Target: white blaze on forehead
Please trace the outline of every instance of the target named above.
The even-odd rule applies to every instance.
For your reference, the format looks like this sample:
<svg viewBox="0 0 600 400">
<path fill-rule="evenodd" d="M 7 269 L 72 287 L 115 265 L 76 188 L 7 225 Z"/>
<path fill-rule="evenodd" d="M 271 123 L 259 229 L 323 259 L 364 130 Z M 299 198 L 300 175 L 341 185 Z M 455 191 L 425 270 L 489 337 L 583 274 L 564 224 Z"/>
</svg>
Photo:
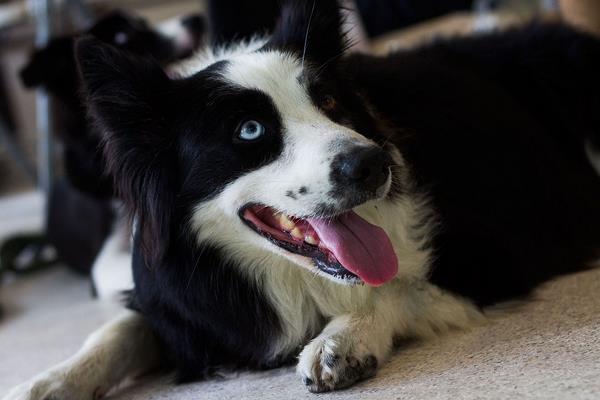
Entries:
<svg viewBox="0 0 600 400">
<path fill-rule="evenodd" d="M 237 218 L 237 209 L 246 203 L 258 203 L 265 204 L 292 215 L 314 215 L 321 205 L 334 203 L 336 200 L 331 197 L 332 185 L 330 178 L 332 162 L 338 153 L 346 150 L 348 145 L 368 145 L 374 143 L 358 133 L 329 119 L 312 101 L 305 85 L 298 79 L 302 73 L 301 61 L 292 54 L 275 51 L 260 51 L 248 54 L 238 54 L 227 59 L 227 65 L 221 73 L 224 82 L 247 89 L 259 91 L 270 98 L 281 120 L 281 131 L 274 134 L 281 135 L 283 146 L 281 155 L 271 163 L 241 176 L 224 189 L 217 200 L 221 208 Z M 308 189 L 301 196 L 297 193 L 302 186 Z"/>
<path fill-rule="evenodd" d="M 231 219 L 228 230 L 237 223 L 239 231 L 249 234 L 248 241 L 252 241 L 259 246 L 271 248 L 271 244 L 240 224 L 238 213 L 242 206 L 253 203 L 264 204 L 290 215 L 302 216 L 313 215 L 324 205 L 334 205 L 337 201 L 332 195 L 333 183 L 330 178 L 333 159 L 340 153 L 347 150 L 348 146 L 369 145 L 374 143 L 354 131 L 331 120 L 313 103 L 305 85 L 298 79 L 302 73 L 301 61 L 292 54 L 275 51 L 259 51 L 251 53 L 239 53 L 226 58 L 227 63 L 221 74 L 224 83 L 251 90 L 257 90 L 269 97 L 281 119 L 281 132 L 273 133 L 281 136 L 283 147 L 281 155 L 272 162 L 256 170 L 249 171 L 228 184 L 215 199 L 200 205 L 196 210 L 196 227 L 204 226 L 199 235 L 212 231 L 213 221 L 208 216 L 215 216 L 222 221 L 224 217 Z M 211 240 L 210 235 L 199 240 Z M 304 188 L 303 194 L 299 193 L 300 188 Z"/>
<path fill-rule="evenodd" d="M 305 86 L 299 82 L 299 78 L 302 74 L 302 68 L 300 60 L 293 55 L 275 51 L 269 51 L 242 55 L 230 60 L 226 69 L 223 73 L 225 80 L 248 89 L 255 89 L 265 93 L 270 97 L 284 120 L 293 119 L 325 119 L 325 117 L 317 111 L 312 103 Z"/>
<path fill-rule="evenodd" d="M 331 164 L 337 153 L 344 150 L 349 143 L 364 145 L 373 144 L 368 139 L 354 131 L 331 120 L 314 104 L 305 85 L 301 83 L 299 78 L 302 74 L 302 64 L 299 58 L 291 54 L 277 51 L 264 51 L 238 56 L 230 60 L 222 73 L 223 79 L 227 82 L 248 89 L 258 90 L 270 98 L 280 117 L 282 125 L 283 153 L 273 164 L 244 177 L 256 181 L 250 186 L 254 189 L 259 185 L 264 185 L 264 189 L 254 201 L 266 204 L 295 215 L 311 215 L 318 205 L 335 201 L 328 196 L 332 188 L 330 180 Z M 288 191 L 296 192 L 301 185 L 309 188 L 310 194 L 304 196 L 300 199 L 285 195 Z"/>
<path fill-rule="evenodd" d="M 346 139 L 368 144 L 374 143 L 354 131 L 332 121 L 324 113 L 319 110 L 310 97 L 307 86 L 301 83 L 301 77 L 303 72 L 301 60 L 295 55 L 278 51 L 263 51 L 239 55 L 228 60 L 228 65 L 222 74 L 225 80 L 244 88 L 258 90 L 270 97 L 282 119 L 286 136 L 290 139 L 305 141 L 311 139 L 316 139 L 330 141 L 338 139 Z"/>
</svg>

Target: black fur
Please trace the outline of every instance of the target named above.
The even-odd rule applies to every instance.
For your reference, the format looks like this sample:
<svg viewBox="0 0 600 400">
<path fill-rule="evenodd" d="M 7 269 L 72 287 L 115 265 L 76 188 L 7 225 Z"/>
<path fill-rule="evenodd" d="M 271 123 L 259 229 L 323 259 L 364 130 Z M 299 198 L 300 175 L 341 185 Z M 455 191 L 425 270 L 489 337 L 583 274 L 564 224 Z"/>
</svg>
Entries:
<svg viewBox="0 0 600 400">
<path fill-rule="evenodd" d="M 597 140 L 600 130 L 597 117 L 600 61 L 600 43 L 588 36 L 557 26 L 532 26 L 504 34 L 449 41 L 384 58 L 357 55 L 338 59 L 344 46 L 338 16 L 330 1 L 307 2 L 297 2 L 285 9 L 282 20 L 267 48 L 281 47 L 307 57 L 306 77 L 314 103 L 331 117 L 383 145 L 391 140 L 406 158 L 408 171 L 394 171 L 399 176 L 410 171 L 413 180 L 398 191 L 418 189 L 429 197 L 441 227 L 432 240 L 436 256 L 431 277 L 432 282 L 483 305 L 528 293 L 535 285 L 555 275 L 580 269 L 597 255 L 600 247 L 600 179 L 583 154 L 584 139 Z M 106 133 L 105 152 L 122 196 L 137 218 L 134 251 L 135 291 L 132 302 L 153 328 L 183 381 L 202 377 L 222 366 L 272 367 L 294 355 L 281 353 L 279 360 L 268 360 L 267 348 L 281 332 L 279 318 L 254 281 L 239 275 L 218 247 L 197 244 L 190 232 L 191 207 L 219 192 L 224 184 L 277 158 L 281 151 L 279 114 L 264 94 L 231 86 L 215 77 L 228 64 L 220 62 L 187 79 L 170 81 L 156 63 L 130 56 L 93 39 L 84 39 L 77 47 L 91 112 Z M 232 140 L 239 120 L 256 117 L 270 128 L 265 140 L 248 146 Z M 308 21 L 312 20 L 307 45 L 303 45 Z M 339 104 L 322 101 L 332 94 Z"/>
<path fill-rule="evenodd" d="M 553 276 L 580 268 L 600 253 L 600 179 L 584 155 L 584 138 L 600 138 L 600 124 L 597 117 L 600 106 L 600 43 L 595 39 L 560 26 L 535 25 L 507 33 L 439 43 L 429 47 L 380 59 L 355 56 L 345 62 L 349 77 L 384 116 L 393 116 L 394 124 L 407 133 L 399 136 L 398 147 L 408 161 L 417 185 L 429 194 L 440 220 L 441 230 L 435 237 L 436 259 L 431 278 L 433 282 L 485 305 L 529 292 L 535 285 Z"/>
<path fill-rule="evenodd" d="M 265 300 L 258 287 L 240 274 L 235 266 L 224 261 L 219 250 L 211 247 L 198 248 L 189 235 L 181 235 L 184 229 L 180 229 L 180 238 L 170 247 L 161 264 L 153 268 L 148 268 L 140 244 L 134 246 L 133 266 L 136 289 L 132 302 L 133 308 L 140 310 L 165 348 L 166 360 L 178 370 L 177 381 L 182 382 L 197 380 L 212 375 L 220 368 L 237 368 L 248 367 L 260 369 L 271 368 L 294 361 L 288 354 L 274 360 L 267 357 L 272 340 L 280 334 L 279 320 L 271 305 Z"/>
<path fill-rule="evenodd" d="M 106 198 L 112 196 L 112 186 L 109 178 L 103 175 L 101 152 L 99 148 L 99 135 L 89 129 L 86 120 L 86 114 L 85 109 L 79 97 L 79 83 L 74 56 L 73 49 L 75 37 L 69 36 L 52 39 L 45 48 L 36 50 L 32 55 L 28 63 L 21 71 L 21 79 L 26 88 L 42 87 L 52 96 L 56 137 L 64 146 L 64 164 L 65 172 L 71 184 L 81 191 L 96 198 Z"/>
<path fill-rule="evenodd" d="M 258 2 L 254 0 L 208 0 L 209 30 L 212 44 L 216 46 L 229 44 L 237 40 L 249 40 L 255 35 L 267 34 L 272 31 L 280 14 L 280 0 L 262 0 Z"/>
<path fill-rule="evenodd" d="M 307 0 L 305 1 L 286 1 L 281 8 L 279 22 L 273 30 L 272 36 L 267 48 L 274 48 L 290 50 L 295 52 L 304 58 L 320 64 L 320 66 L 330 63 L 342 56 L 348 45 L 345 40 L 345 35 L 341 27 L 341 18 L 336 0 Z M 297 20 L 305 22 L 298 25 Z"/>
</svg>

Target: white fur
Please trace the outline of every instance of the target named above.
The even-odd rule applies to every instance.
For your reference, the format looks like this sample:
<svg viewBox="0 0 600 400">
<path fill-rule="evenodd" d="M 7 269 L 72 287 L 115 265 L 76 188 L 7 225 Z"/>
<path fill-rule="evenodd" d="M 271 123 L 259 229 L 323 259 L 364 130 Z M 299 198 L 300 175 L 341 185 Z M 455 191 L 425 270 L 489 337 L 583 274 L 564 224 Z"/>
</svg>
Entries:
<svg viewBox="0 0 600 400">
<path fill-rule="evenodd" d="M 132 258 L 130 247 L 129 229 L 125 228 L 123 219 L 106 240 L 92 267 L 92 279 L 98 298 L 103 299 L 113 299 L 120 298 L 123 292 L 129 290 L 133 289 L 134 285 L 131 266 Z"/>
<path fill-rule="evenodd" d="M 178 16 L 164 21 L 157 25 L 157 29 L 159 33 L 171 40 L 177 49 L 182 52 L 191 51 L 195 45 L 193 36 L 182 22 L 182 17 Z"/>
<path fill-rule="evenodd" d="M 185 78 L 191 76 L 200 71 L 217 62 L 225 60 L 229 60 L 239 55 L 247 54 L 255 51 L 259 49 L 267 43 L 268 38 L 264 37 L 256 37 L 248 41 L 244 41 L 226 46 L 215 48 L 209 46 L 199 49 L 192 57 L 174 64 L 169 67 L 169 72 L 174 76 L 181 78 Z"/>
<path fill-rule="evenodd" d="M 359 379 L 366 378 L 375 372 L 374 365 L 368 365 L 370 358 L 380 365 L 388 358 L 395 339 L 399 337 L 429 337 L 453 328 L 465 328 L 482 319 L 481 314 L 468 302 L 444 292 L 436 287 L 423 281 L 403 282 L 396 281 L 374 293 L 354 311 L 336 315 L 320 334 L 304 347 L 300 355 L 297 370 L 302 377 L 311 381 L 305 381 L 311 391 L 326 391 L 345 387 Z M 338 360 L 333 365 L 327 362 L 327 358 Z"/>
<path fill-rule="evenodd" d="M 159 349 L 154 337 L 140 315 L 130 311 L 126 311 L 119 317 L 91 335 L 82 348 L 75 356 L 15 388 L 5 396 L 2 400 L 40 400 L 55 399 L 66 400 L 99 399 L 127 377 L 146 372 L 156 367 L 160 360 Z"/>
<path fill-rule="evenodd" d="M 600 176 L 600 150 L 596 148 L 588 141 L 586 141 L 585 146 L 585 151 L 588 158 L 593 167 Z"/>
</svg>

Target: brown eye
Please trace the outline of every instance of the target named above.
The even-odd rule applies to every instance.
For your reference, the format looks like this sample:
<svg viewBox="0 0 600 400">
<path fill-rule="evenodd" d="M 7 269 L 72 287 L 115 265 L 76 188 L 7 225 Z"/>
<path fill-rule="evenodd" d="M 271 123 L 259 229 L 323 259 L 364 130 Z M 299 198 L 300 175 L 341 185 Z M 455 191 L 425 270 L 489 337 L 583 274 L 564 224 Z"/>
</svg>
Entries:
<svg viewBox="0 0 600 400">
<path fill-rule="evenodd" d="M 321 108 L 326 111 L 331 111 L 335 110 L 337 106 L 337 102 L 332 96 L 328 95 L 326 95 L 321 102 Z"/>
</svg>

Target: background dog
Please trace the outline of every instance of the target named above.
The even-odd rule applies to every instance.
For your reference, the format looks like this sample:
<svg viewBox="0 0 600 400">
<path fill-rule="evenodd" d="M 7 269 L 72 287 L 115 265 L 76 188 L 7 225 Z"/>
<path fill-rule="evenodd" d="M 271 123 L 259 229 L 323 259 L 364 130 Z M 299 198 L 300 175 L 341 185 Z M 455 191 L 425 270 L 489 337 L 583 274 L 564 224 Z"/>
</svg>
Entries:
<svg viewBox="0 0 600 400">
<path fill-rule="evenodd" d="M 77 68 L 74 51 L 75 41 L 85 33 L 128 52 L 151 58 L 164 66 L 190 55 L 202 42 L 205 27 L 203 17 L 196 15 L 175 19 L 154 27 L 142 18 L 117 10 L 104 16 L 85 32 L 54 38 L 44 47 L 35 50 L 21 72 L 22 83 L 29 88 L 43 88 L 50 94 L 53 101 L 55 132 L 64 149 L 62 159 L 66 178 L 60 177 L 54 183 L 48 206 L 47 237 L 57 250 L 60 258 L 75 270 L 88 274 L 114 225 L 114 193 L 112 179 L 105 172 L 101 148 L 102 134 L 88 121 L 86 109 L 81 94 L 81 83 Z M 101 292 L 106 285 L 102 282 L 96 282 Z M 109 278 L 115 272 L 104 274 Z"/>
</svg>

